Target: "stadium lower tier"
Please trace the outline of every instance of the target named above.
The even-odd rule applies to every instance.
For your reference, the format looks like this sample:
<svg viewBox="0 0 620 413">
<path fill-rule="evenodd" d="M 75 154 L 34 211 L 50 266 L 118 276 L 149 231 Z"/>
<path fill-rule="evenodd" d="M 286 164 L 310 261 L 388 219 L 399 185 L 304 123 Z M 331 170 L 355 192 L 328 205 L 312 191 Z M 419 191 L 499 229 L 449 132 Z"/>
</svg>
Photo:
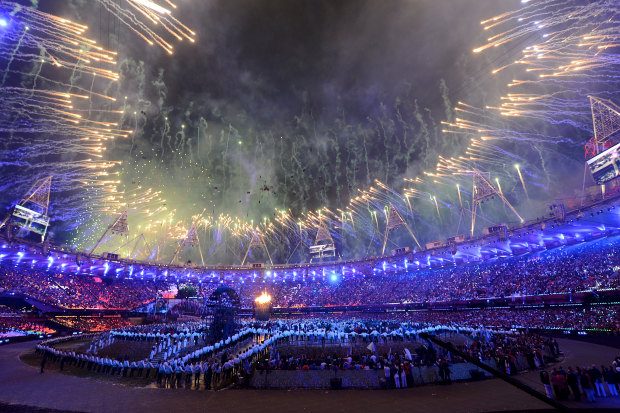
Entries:
<svg viewBox="0 0 620 413">
<path fill-rule="evenodd" d="M 305 320 L 334 322 L 352 320 L 364 320 L 371 322 L 415 323 L 476 328 L 485 327 L 500 329 L 531 329 L 573 331 L 588 333 L 620 334 L 620 305 L 565 305 L 551 308 L 495 308 L 454 310 L 450 311 L 442 310 L 399 311 L 376 313 L 351 312 L 302 314 L 272 317 L 272 320 L 288 321 Z M 22 336 L 33 334 L 53 334 L 58 330 L 81 332 L 101 332 L 138 325 L 146 321 L 144 317 L 98 316 L 53 316 L 32 318 L 14 315 L 0 317 L 0 338 Z M 240 318 L 244 322 L 250 322 L 252 318 Z"/>
<path fill-rule="evenodd" d="M 405 322 L 451 326 L 464 326 L 475 328 L 482 326 L 504 329 L 523 328 L 530 328 L 552 330 L 571 330 L 609 332 L 614 333 L 620 332 L 620 305 L 605 305 L 591 306 L 575 305 L 549 308 L 496 308 L 452 310 L 429 310 L 381 313 L 354 313 L 350 312 L 333 314 L 310 314 L 289 315 L 277 319 L 315 319 L 344 320 L 360 318 L 365 320 Z"/>
<path fill-rule="evenodd" d="M 254 299 L 265 290 L 272 296 L 272 306 L 280 308 L 373 305 L 415 303 L 435 303 L 486 299 L 496 297 L 537 296 L 548 294 L 572 294 L 582 292 L 620 290 L 620 237 L 613 237 L 534 253 L 449 268 L 431 269 L 399 273 L 378 273 L 371 275 L 340 274 L 336 272 L 311 274 L 297 278 L 278 277 L 277 273 L 265 272 L 263 277 L 241 278 L 231 281 L 207 279 L 191 282 L 197 297 L 208 297 L 218 286 L 229 285 L 238 293 L 243 308 L 252 308 Z M 176 279 L 123 278 L 112 276 L 103 278 L 34 268 L 26 262 L 0 261 L 0 293 L 21 294 L 51 305 L 67 309 L 111 309 L 128 310 L 152 301 L 163 294 L 173 296 L 181 285 Z"/>
<path fill-rule="evenodd" d="M 38 320 L 32 320 L 15 315 L 13 316 L 0 316 L 0 344 L 4 338 L 21 337 L 31 335 L 44 335 L 53 334 L 57 331 L 44 325 L 44 319 Z"/>
</svg>

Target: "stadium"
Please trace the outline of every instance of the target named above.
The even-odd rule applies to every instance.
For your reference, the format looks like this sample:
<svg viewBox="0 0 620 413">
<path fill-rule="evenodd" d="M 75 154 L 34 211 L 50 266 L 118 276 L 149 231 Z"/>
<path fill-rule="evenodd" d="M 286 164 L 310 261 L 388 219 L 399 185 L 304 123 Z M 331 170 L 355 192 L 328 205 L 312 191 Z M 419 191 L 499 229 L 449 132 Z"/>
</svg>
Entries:
<svg viewBox="0 0 620 413">
<path fill-rule="evenodd" d="M 404 411 L 617 411 L 620 407 L 620 170 L 619 6 L 613 1 L 501 0 L 359 2 L 350 0 L 289 1 L 104 0 L 0 1 L 0 208 L 0 410 L 9 412 L 195 411 Z"/>
</svg>

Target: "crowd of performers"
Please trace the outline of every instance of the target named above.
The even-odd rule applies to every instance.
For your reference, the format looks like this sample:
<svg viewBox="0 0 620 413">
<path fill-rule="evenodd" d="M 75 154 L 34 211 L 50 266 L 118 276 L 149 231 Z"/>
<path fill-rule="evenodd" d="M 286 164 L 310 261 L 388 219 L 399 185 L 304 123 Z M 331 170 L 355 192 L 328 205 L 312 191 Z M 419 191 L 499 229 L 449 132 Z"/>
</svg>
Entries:
<svg viewBox="0 0 620 413">
<path fill-rule="evenodd" d="M 542 307 L 488 308 L 476 308 L 453 310 L 428 310 L 384 312 L 378 313 L 363 313 L 359 316 L 367 319 L 386 320 L 419 323 L 438 323 L 443 325 L 477 327 L 483 319 L 486 326 L 504 329 L 519 328 L 529 328 L 549 330 L 592 330 L 614 332 L 620 332 L 620 305 L 593 305 L 589 306 L 564 304 L 554 307 Z M 330 315 L 330 317 L 339 317 L 345 320 L 355 315 L 355 312 L 346 312 L 339 315 Z M 314 317 L 305 314 L 297 317 Z M 321 314 L 317 314 L 318 319 L 325 316 Z"/>
<path fill-rule="evenodd" d="M 444 373 L 448 364 L 465 362 L 456 355 L 434 347 L 418 337 L 420 333 L 439 333 L 457 341 L 458 348 L 479 360 L 494 361 L 499 368 L 509 373 L 516 373 L 519 369 L 540 367 L 559 354 L 558 342 L 530 333 L 522 333 L 477 328 L 368 320 L 303 319 L 299 320 L 282 320 L 263 323 L 248 321 L 242 324 L 236 334 L 215 344 L 207 345 L 206 326 L 199 322 L 149 325 L 130 327 L 92 336 L 90 348 L 84 353 L 56 349 L 58 344 L 69 340 L 65 338 L 52 339 L 37 346 L 37 351 L 56 362 L 64 360 L 79 367 L 105 374 L 133 377 L 156 377 L 161 386 L 178 386 L 182 383 L 200 384 L 198 375 L 210 374 L 209 387 L 214 377 L 217 384 L 237 373 L 247 377 L 252 369 L 317 370 L 384 370 L 389 367 L 388 385 L 397 386 L 391 369 L 400 370 L 401 364 L 406 373 L 413 367 L 439 365 Z M 129 342 L 145 342 L 152 346 L 151 353 L 140 360 L 130 360 L 121 356 L 115 358 L 99 355 L 105 348 L 118 341 Z"/>
<path fill-rule="evenodd" d="M 159 324 L 129 327 L 100 334 L 92 334 L 85 337 L 91 337 L 91 344 L 86 352 L 80 353 L 70 350 L 60 350 L 56 348 L 58 344 L 71 341 L 72 337 L 50 339 L 38 345 L 35 350 L 44 356 L 41 368 L 42 373 L 48 360 L 59 364 L 62 370 L 67 364 L 101 374 L 134 378 L 154 378 L 161 387 L 188 387 L 201 385 L 207 389 L 219 387 L 223 383 L 231 380 L 234 374 L 244 371 L 247 377 L 250 371 L 249 367 L 254 358 L 264 354 L 267 348 L 272 345 L 275 339 L 267 334 L 266 330 L 251 328 L 241 328 L 232 336 L 210 345 L 206 344 L 205 324 L 199 322 L 185 323 Z M 103 349 L 119 341 L 126 342 L 149 343 L 152 347 L 150 354 L 139 360 L 130 360 L 126 357 L 113 357 L 98 355 Z"/>
<path fill-rule="evenodd" d="M 430 333 L 452 343 L 461 352 L 512 376 L 523 370 L 540 371 L 541 382 L 550 397 L 562 400 L 572 395 L 576 400 L 594 401 L 596 397 L 617 396 L 620 376 L 620 358 L 608 365 L 573 368 L 553 367 L 549 374 L 549 362 L 557 361 L 561 351 L 556 340 L 525 330 L 502 330 L 494 328 L 418 323 L 366 318 L 317 317 L 259 322 L 248 320 L 241 323 L 233 336 L 209 345 L 206 325 L 201 322 L 170 323 L 127 327 L 89 336 L 91 343 L 87 351 L 81 353 L 57 345 L 74 339 L 70 337 L 47 340 L 37 346 L 37 352 L 43 356 L 41 373 L 51 361 L 64 370 L 68 365 L 97 374 L 155 381 L 162 388 L 217 389 L 239 381 L 249 382 L 251 373 L 269 370 L 373 371 L 380 376 L 382 385 L 389 388 L 404 388 L 421 384 L 414 373 L 419 368 L 435 369 L 438 380 L 444 383 L 451 383 L 451 368 L 466 361 L 452 352 L 433 345 L 422 333 Z M 116 342 L 148 344 L 151 353 L 140 359 L 104 356 L 106 348 Z"/>
</svg>

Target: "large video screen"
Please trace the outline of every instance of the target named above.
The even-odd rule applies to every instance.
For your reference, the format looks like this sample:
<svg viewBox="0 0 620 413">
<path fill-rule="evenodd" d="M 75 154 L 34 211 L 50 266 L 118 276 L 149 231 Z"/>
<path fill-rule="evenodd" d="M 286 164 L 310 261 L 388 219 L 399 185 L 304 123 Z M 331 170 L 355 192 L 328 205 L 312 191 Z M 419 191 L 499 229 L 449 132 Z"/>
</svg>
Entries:
<svg viewBox="0 0 620 413">
<path fill-rule="evenodd" d="M 13 212 L 13 220 L 17 225 L 30 231 L 41 235 L 45 235 L 47 231 L 47 227 L 49 226 L 49 217 L 20 205 L 15 205 Z"/>
<path fill-rule="evenodd" d="M 591 171 L 593 178 L 598 185 L 602 185 L 620 176 L 620 145 L 619 143 L 587 161 L 587 163 Z"/>
</svg>

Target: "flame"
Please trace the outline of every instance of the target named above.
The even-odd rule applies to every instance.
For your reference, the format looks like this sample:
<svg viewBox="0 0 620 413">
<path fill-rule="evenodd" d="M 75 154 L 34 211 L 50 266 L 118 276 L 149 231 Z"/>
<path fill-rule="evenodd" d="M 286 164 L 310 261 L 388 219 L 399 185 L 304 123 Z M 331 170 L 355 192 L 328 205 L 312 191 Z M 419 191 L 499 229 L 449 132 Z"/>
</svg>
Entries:
<svg viewBox="0 0 620 413">
<path fill-rule="evenodd" d="M 268 303 L 271 302 L 271 298 L 272 298 L 267 292 L 263 292 L 262 294 L 255 299 L 255 302 L 260 305 L 263 305 Z"/>
</svg>

